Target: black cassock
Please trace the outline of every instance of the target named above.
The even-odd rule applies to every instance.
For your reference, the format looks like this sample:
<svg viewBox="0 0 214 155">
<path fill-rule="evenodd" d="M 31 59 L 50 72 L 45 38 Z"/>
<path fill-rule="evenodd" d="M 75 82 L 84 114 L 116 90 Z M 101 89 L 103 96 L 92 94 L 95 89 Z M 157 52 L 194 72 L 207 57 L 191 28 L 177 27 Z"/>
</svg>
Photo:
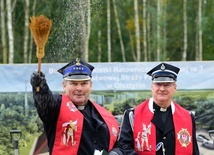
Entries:
<svg viewBox="0 0 214 155">
<path fill-rule="evenodd" d="M 154 112 L 154 116 L 152 120 L 151 121 L 156 127 L 156 144 L 163 144 L 160 148 L 156 153 L 156 155 L 163 155 L 163 148 L 162 150 L 163 146 L 165 150 L 165 155 L 174 155 L 175 153 L 175 142 L 176 134 L 174 130 L 174 128 L 172 116 L 171 106 L 166 109 L 165 111 L 161 109 L 158 105 L 154 103 L 153 106 Z M 118 155 L 137 155 L 137 154 L 134 150 L 134 143 L 132 127 L 130 124 L 130 117 L 130 113 L 134 113 L 134 108 L 125 111 L 122 123 L 121 125 L 119 138 L 114 149 L 114 151 L 118 153 Z M 193 137 L 193 155 L 199 155 L 199 151 L 196 139 L 196 135 L 192 135 Z M 195 133 L 196 128 L 194 123 L 193 124 L 193 133 Z M 194 122 L 194 116 L 191 113 L 191 117 L 193 121 Z"/>
<path fill-rule="evenodd" d="M 107 124 L 104 121 L 98 112 L 89 100 L 87 104 L 84 109 L 85 110 L 80 110 L 84 116 L 84 121 L 83 125 L 82 134 L 78 151 L 78 155 L 93 155 L 95 150 L 104 150 L 108 151 L 109 143 L 110 139 L 110 135 Z M 43 123 L 45 131 L 48 141 L 48 146 L 50 154 L 52 153 L 52 149 L 53 149 L 56 130 L 56 127 L 61 103 L 62 99 L 62 96 L 58 94 L 53 95 L 50 91 L 45 92 L 47 93 L 41 93 L 41 95 L 36 92 L 34 92 L 34 96 L 36 99 L 35 105 L 37 109 L 39 115 Z M 105 136 L 102 135 L 107 135 Z"/>
</svg>

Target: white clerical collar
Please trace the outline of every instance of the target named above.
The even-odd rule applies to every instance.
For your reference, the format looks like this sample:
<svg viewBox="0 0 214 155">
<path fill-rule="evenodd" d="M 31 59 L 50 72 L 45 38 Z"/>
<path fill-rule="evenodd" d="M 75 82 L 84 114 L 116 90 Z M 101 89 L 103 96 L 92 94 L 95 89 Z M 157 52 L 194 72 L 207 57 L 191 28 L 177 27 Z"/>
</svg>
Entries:
<svg viewBox="0 0 214 155">
<path fill-rule="evenodd" d="M 150 98 L 149 101 L 149 108 L 152 113 L 154 113 L 153 106 L 153 98 Z M 175 110 L 175 106 L 173 102 L 171 100 L 171 104 L 172 114 L 174 114 Z"/>
<path fill-rule="evenodd" d="M 162 108 L 161 106 L 160 111 L 162 112 L 166 112 L 167 110 L 167 108 Z"/>
<path fill-rule="evenodd" d="M 77 106 L 78 110 L 84 110 L 85 106 L 86 105 L 81 105 L 83 106 Z"/>
</svg>

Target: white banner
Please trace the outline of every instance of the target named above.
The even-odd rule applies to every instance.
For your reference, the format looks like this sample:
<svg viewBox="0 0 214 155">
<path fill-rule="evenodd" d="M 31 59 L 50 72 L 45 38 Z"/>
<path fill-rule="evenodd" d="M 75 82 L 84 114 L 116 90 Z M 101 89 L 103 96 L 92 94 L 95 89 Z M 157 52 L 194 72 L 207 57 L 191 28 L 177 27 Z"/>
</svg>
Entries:
<svg viewBox="0 0 214 155">
<path fill-rule="evenodd" d="M 148 71 L 160 63 L 161 62 L 128 62 L 124 63 L 118 62 L 112 63 L 91 63 L 95 68 L 92 73 L 93 89 L 95 91 L 105 91 L 114 90 L 118 91 L 129 90 L 150 90 L 151 86 L 151 77 L 146 74 Z M 205 89 L 214 89 L 214 61 L 202 61 L 200 62 L 195 61 L 191 62 L 165 62 L 176 66 L 181 69 L 178 75 L 178 85 L 177 90 L 186 89 L 190 90 Z M 33 72 L 37 70 L 37 64 L 9 64 L 3 65 L 3 63 L 0 67 L 0 92 L 28 92 L 32 90 L 30 83 L 30 77 Z M 44 64 L 43 62 L 41 69 L 44 74 L 45 74 L 47 82 L 49 86 L 52 91 L 63 91 L 62 86 L 62 75 L 56 71 L 67 63 L 62 63 Z"/>
</svg>

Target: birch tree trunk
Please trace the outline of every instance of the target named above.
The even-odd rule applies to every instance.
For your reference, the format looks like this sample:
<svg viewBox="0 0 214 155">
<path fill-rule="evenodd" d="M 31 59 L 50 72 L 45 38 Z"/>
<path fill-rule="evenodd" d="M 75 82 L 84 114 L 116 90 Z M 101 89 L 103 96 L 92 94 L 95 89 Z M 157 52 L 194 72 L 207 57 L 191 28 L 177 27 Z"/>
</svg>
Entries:
<svg viewBox="0 0 214 155">
<path fill-rule="evenodd" d="M 26 3 L 25 8 L 25 21 L 24 36 L 24 63 L 27 63 L 28 50 L 28 46 L 29 34 L 29 29 L 28 25 L 29 21 L 29 0 L 25 0 Z"/>
<path fill-rule="evenodd" d="M 133 38 L 130 31 L 129 32 L 130 41 L 131 43 L 130 42 L 132 56 L 134 61 L 137 61 L 137 58 L 135 53 L 134 44 Z"/>
<path fill-rule="evenodd" d="M 0 3 L 1 11 L 1 34 L 2 48 L 3 63 L 4 64 L 8 63 L 7 62 L 7 54 L 6 39 L 6 32 L 5 17 L 5 9 L 4 0 L 1 0 L 1 5 Z"/>
<path fill-rule="evenodd" d="M 111 30 L 110 17 L 111 19 L 110 12 L 110 0 L 107 0 L 107 37 L 108 51 L 108 62 L 111 62 Z"/>
<path fill-rule="evenodd" d="M 88 0 L 87 3 L 87 26 L 86 31 L 87 29 L 86 33 L 85 46 L 85 59 L 88 63 L 89 59 L 89 51 L 88 53 L 89 49 L 88 51 L 89 47 L 89 41 L 90 37 L 91 25 L 91 11 L 90 4 L 91 6 L 90 0 Z"/>
<path fill-rule="evenodd" d="M 166 10 L 167 12 L 167 2 L 164 2 L 163 6 L 162 9 L 163 7 L 162 15 L 164 24 L 163 25 L 163 30 L 161 31 L 163 31 L 162 35 L 163 39 L 163 47 L 162 48 L 163 58 L 165 61 L 167 54 L 166 48 L 167 40 L 167 30 L 166 29 L 167 23 L 166 19 L 167 15 Z"/>
<path fill-rule="evenodd" d="M 32 59 L 32 54 L 34 41 L 33 38 L 32 33 L 30 33 L 30 41 L 29 54 L 29 58 L 28 62 L 31 63 Z M 34 0 L 33 3 L 32 12 L 33 16 L 35 16 L 35 12 L 36 4 L 37 0 Z"/>
<path fill-rule="evenodd" d="M 79 27 L 80 26 L 79 32 L 80 40 L 80 53 L 82 54 L 80 54 L 83 58 L 86 62 L 87 61 L 86 58 L 86 54 L 85 52 L 86 46 L 85 42 L 86 44 L 86 26 L 85 17 L 84 4 L 82 0 L 79 0 L 78 2 L 79 10 L 80 18 L 79 25 L 80 23 Z"/>
<path fill-rule="evenodd" d="M 143 0 L 143 43 L 144 57 L 144 61 L 146 62 L 148 60 L 147 55 L 148 55 L 147 52 L 147 29 L 146 31 L 147 26 L 146 28 L 147 24 L 145 23 L 147 23 L 146 14 L 146 0 Z"/>
<path fill-rule="evenodd" d="M 17 0 L 13 0 L 13 3 L 11 9 L 11 11 L 12 13 L 16 5 Z"/>
<path fill-rule="evenodd" d="M 187 38 L 187 20 L 186 5 L 187 1 L 185 0 L 183 0 L 183 20 L 184 24 L 183 22 L 184 26 L 184 45 L 183 50 L 182 61 L 186 61 L 187 53 L 187 43 L 188 45 Z"/>
<path fill-rule="evenodd" d="M 156 57 L 157 61 L 160 61 L 160 20 L 161 12 L 160 5 L 161 7 L 160 3 L 161 5 L 161 0 L 157 0 L 157 59 Z"/>
<path fill-rule="evenodd" d="M 6 0 L 7 16 L 7 27 L 8 31 L 9 45 L 9 64 L 15 63 L 14 62 L 14 38 L 13 33 L 12 18 L 12 13 L 11 4 L 11 0 Z"/>
<path fill-rule="evenodd" d="M 199 37 L 198 35 L 199 39 L 198 37 L 199 45 L 199 52 L 198 50 L 199 55 L 197 56 L 199 56 L 197 60 L 200 61 L 202 61 L 203 57 L 202 59 L 202 52 L 203 54 L 202 47 L 202 25 L 201 27 L 202 21 L 202 0 L 197 1 L 199 2 L 198 9 L 198 29 L 199 33 L 198 31 Z"/>
<path fill-rule="evenodd" d="M 141 61 L 141 57 L 140 46 L 140 34 L 139 21 L 138 6 L 138 0 L 134 0 L 134 6 L 135 20 L 135 30 L 136 44 L 137 61 L 137 62 Z"/>
<path fill-rule="evenodd" d="M 199 49 L 199 45 L 198 44 L 199 40 L 199 36 L 198 32 L 199 34 L 198 28 L 198 24 L 197 27 L 195 38 L 195 43 L 196 41 L 195 48 L 195 60 L 198 61 L 199 59 L 199 53 L 198 55 L 199 51 L 198 53 Z M 198 14 L 197 16 L 197 24 L 198 22 Z"/>
<path fill-rule="evenodd" d="M 115 0 L 113 0 L 114 11 L 115 15 L 117 28 L 120 41 L 121 50 L 122 54 L 122 58 L 123 62 L 126 62 L 125 52 L 124 47 L 122 36 L 121 31 L 120 24 L 117 11 L 117 7 L 115 3 Z"/>
<path fill-rule="evenodd" d="M 101 36 L 101 30 L 99 30 L 98 33 L 98 62 L 102 62 L 101 61 L 102 56 L 101 58 L 102 51 L 101 44 L 101 38 L 102 34 Z"/>
<path fill-rule="evenodd" d="M 151 61 L 151 47 L 150 49 L 151 45 L 150 40 L 151 36 L 150 38 L 151 30 L 150 25 L 151 13 L 148 13 L 147 18 L 147 30 L 148 34 L 147 32 L 147 38 L 148 42 L 147 46 L 148 60 Z"/>
</svg>

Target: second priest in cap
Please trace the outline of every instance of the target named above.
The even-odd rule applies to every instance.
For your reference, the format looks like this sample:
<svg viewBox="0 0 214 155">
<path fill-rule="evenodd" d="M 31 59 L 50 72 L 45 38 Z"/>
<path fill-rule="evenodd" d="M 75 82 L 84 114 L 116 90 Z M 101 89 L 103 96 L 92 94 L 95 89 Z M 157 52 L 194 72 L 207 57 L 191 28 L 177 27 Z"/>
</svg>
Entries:
<svg viewBox="0 0 214 155">
<path fill-rule="evenodd" d="M 161 63 L 149 71 L 147 74 L 152 77 L 152 86 L 151 84 L 152 97 L 149 99 L 143 102 L 134 108 L 125 111 L 118 140 L 116 146 L 110 153 L 110 155 L 125 155 L 123 154 L 132 155 L 199 155 L 199 151 L 196 139 L 196 128 L 194 118 L 192 114 L 188 111 L 172 100 L 173 96 L 176 91 L 176 87 L 177 76 L 180 69 L 178 67 L 165 63 Z"/>
<path fill-rule="evenodd" d="M 53 94 L 49 88 L 46 81 L 43 73 L 41 71 L 40 75 L 36 72 L 33 73 L 31 77 L 31 84 L 33 88 L 33 95 L 38 113 L 44 125 L 44 129 L 47 137 L 49 151 L 51 155 L 92 155 L 96 152 L 106 152 L 110 151 L 113 147 L 116 141 L 118 133 L 118 124 L 115 118 L 111 113 L 101 106 L 93 101 L 89 100 L 89 96 L 92 88 L 92 82 L 91 80 L 94 67 L 82 60 L 77 59 L 58 70 L 63 76 L 63 83 L 62 83 L 65 94 Z M 41 88 L 37 91 L 37 87 Z"/>
</svg>

